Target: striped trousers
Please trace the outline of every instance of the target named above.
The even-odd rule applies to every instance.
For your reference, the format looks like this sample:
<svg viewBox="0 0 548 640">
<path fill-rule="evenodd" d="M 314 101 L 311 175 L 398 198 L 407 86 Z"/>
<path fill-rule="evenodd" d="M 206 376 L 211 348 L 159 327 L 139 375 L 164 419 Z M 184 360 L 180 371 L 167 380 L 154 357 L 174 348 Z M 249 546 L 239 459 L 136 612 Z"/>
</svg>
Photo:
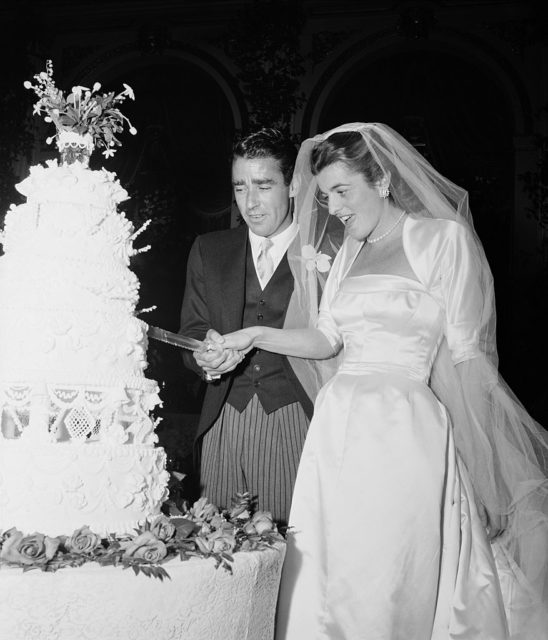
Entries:
<svg viewBox="0 0 548 640">
<path fill-rule="evenodd" d="M 276 521 L 283 524 L 287 523 L 298 465 L 309 423 L 307 416 L 299 403 L 289 404 L 269 414 L 264 411 L 256 394 L 241 413 L 229 404 L 225 404 L 218 419 L 203 437 L 201 465 L 201 494 L 221 508 L 229 508 L 236 493 L 247 492 L 257 497 L 258 510 L 270 511 Z"/>
</svg>

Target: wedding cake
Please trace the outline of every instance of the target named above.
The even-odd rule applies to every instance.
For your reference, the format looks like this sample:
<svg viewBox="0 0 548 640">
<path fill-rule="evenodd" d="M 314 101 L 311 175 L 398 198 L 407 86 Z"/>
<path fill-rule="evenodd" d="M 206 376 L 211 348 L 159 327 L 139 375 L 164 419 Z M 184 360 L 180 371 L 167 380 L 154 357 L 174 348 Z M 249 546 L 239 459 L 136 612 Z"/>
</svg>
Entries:
<svg viewBox="0 0 548 640">
<path fill-rule="evenodd" d="M 140 282 L 129 267 L 130 258 L 140 251 L 132 246 L 140 231 L 116 207 L 129 196 L 112 172 L 88 168 L 89 156 L 94 146 L 103 147 L 106 158 L 114 153 L 124 123 L 136 132 L 117 106 L 133 92 L 126 84 L 123 92 L 100 94 L 98 82 L 90 89 L 75 86 L 66 98 L 53 82 L 50 62 L 46 71 L 35 76 L 36 84 L 26 83 L 39 97 L 34 113 L 45 112 L 47 121 L 53 121 L 58 129 L 55 137 L 62 159 L 31 167 L 29 176 L 16 187 L 27 201 L 9 209 L 0 238 L 4 251 L 0 264 L 0 531 L 9 527 L 52 535 L 66 534 L 85 524 L 99 534 L 127 534 L 159 512 L 165 498 L 168 477 L 164 450 L 156 445 L 155 421 L 150 414 L 159 401 L 157 382 L 146 378 L 147 325 L 135 316 Z"/>
</svg>

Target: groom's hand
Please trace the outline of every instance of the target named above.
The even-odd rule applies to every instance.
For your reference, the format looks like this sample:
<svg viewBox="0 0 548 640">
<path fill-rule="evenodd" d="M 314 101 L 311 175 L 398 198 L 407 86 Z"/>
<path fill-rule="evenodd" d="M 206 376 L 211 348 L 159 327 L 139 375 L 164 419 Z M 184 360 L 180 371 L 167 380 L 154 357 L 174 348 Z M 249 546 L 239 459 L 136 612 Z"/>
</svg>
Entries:
<svg viewBox="0 0 548 640">
<path fill-rule="evenodd" d="M 243 355 L 238 352 L 231 349 L 226 349 L 224 345 L 224 339 L 219 333 L 212 329 L 209 329 L 206 335 L 205 342 L 207 347 L 206 349 L 194 352 L 194 357 L 198 365 L 202 368 L 205 373 L 214 378 L 233 370 L 243 359 Z"/>
</svg>

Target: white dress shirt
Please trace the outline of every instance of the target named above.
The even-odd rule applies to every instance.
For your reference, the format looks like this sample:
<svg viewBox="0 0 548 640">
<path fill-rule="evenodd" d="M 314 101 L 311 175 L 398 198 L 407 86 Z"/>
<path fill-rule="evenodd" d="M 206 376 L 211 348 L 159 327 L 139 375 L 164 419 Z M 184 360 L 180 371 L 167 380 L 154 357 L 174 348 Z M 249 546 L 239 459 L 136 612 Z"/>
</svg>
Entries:
<svg viewBox="0 0 548 640">
<path fill-rule="evenodd" d="M 276 235 L 269 237 L 273 244 L 269 250 L 269 254 L 272 260 L 275 271 L 287 250 L 289 246 L 296 236 L 298 232 L 298 225 L 293 219 L 288 228 Z M 249 230 L 249 239 L 251 247 L 253 260 L 256 271 L 257 269 L 257 257 L 260 251 L 264 238 Z M 262 290 L 267 286 L 269 278 L 263 282 L 258 275 Z"/>
</svg>

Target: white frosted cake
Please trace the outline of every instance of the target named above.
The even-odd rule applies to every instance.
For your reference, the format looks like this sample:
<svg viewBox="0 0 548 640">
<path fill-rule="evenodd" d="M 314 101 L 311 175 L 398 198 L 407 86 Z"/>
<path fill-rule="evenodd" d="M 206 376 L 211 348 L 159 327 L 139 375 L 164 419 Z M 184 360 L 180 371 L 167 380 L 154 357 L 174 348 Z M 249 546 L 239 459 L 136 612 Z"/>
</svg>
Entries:
<svg viewBox="0 0 548 640">
<path fill-rule="evenodd" d="M 99 82 L 91 89 L 76 87 L 65 97 L 54 85 L 50 60 L 45 71 L 34 76 L 36 83 L 24 83 L 40 97 L 34 110 L 54 122 L 61 160 L 34 167 L 17 187 L 27 202 L 10 208 L 0 238 L 5 252 L 0 258 L 0 600 L 0 638 L 14 640 L 73 640 L 77 637 L 104 640 L 166 638 L 271 640 L 285 546 L 268 513 L 250 511 L 250 496 L 240 496 L 232 511 L 221 513 L 203 497 L 177 518 L 156 517 L 168 491 L 164 449 L 156 446 L 154 408 L 159 402 L 157 383 L 145 377 L 148 326 L 136 316 L 139 284 L 129 265 L 139 233 L 116 207 L 128 196 L 112 172 L 88 169 L 87 161 L 93 147 L 102 147 L 109 158 L 123 125 L 129 124 L 116 105 L 134 94 L 127 85 L 121 94 L 99 93 Z"/>
<path fill-rule="evenodd" d="M 157 382 L 146 378 L 147 325 L 135 316 L 140 282 L 129 268 L 130 256 L 138 252 L 132 245 L 139 232 L 116 206 L 128 196 L 112 172 L 88 169 L 86 159 L 93 146 L 93 137 L 60 130 L 56 139 L 64 162 L 48 161 L 45 166 L 33 166 L 28 177 L 16 186 L 27 202 L 10 208 L 0 238 L 5 253 L 0 260 L 0 531 L 10 527 L 52 535 L 66 534 L 85 524 L 100 534 L 132 534 L 137 525 L 160 512 L 168 481 L 163 448 L 156 447 L 155 423 L 150 413 L 159 402 Z"/>
</svg>

